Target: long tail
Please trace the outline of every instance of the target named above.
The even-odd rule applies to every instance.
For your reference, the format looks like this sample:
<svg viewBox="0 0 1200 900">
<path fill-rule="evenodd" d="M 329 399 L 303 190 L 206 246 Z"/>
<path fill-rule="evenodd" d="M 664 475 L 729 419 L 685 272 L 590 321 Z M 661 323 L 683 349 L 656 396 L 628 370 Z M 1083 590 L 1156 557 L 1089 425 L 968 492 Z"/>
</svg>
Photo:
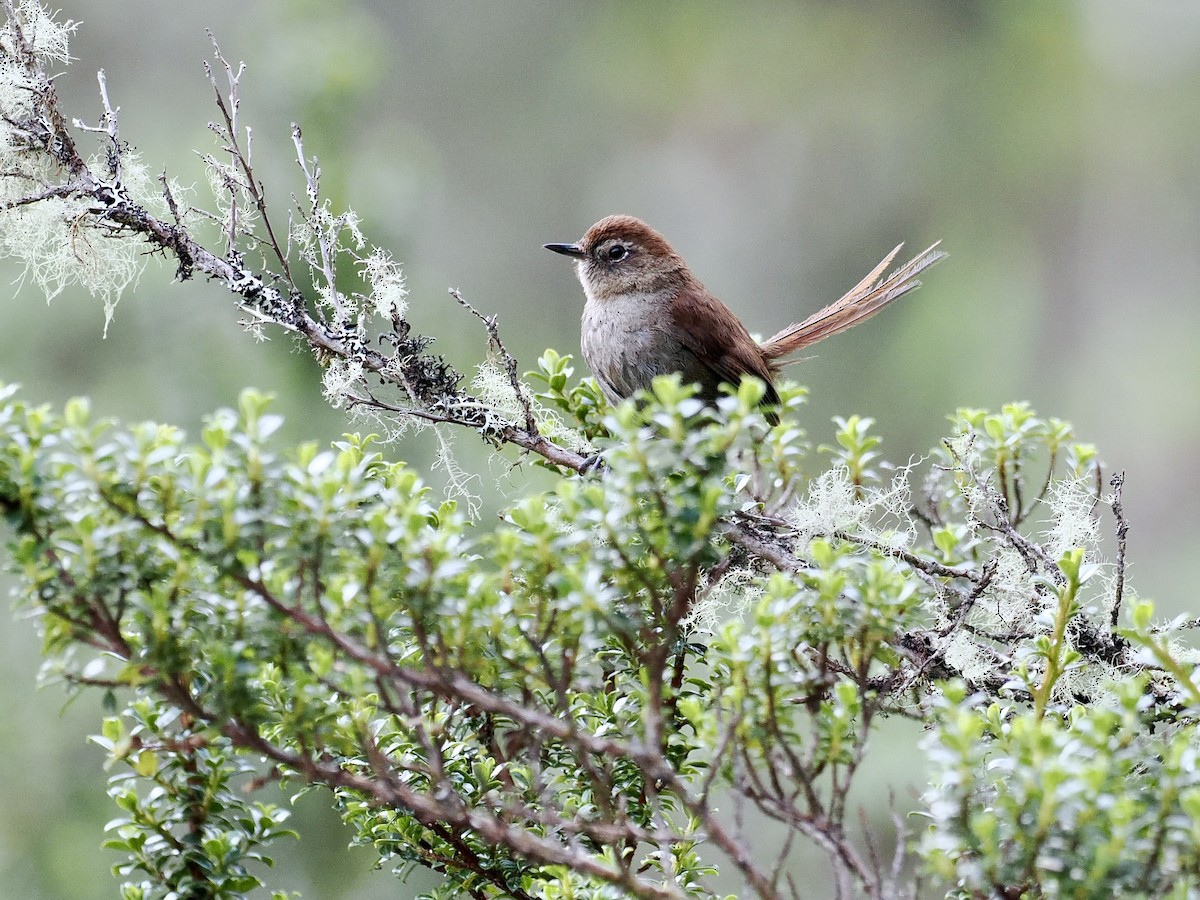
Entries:
<svg viewBox="0 0 1200 900">
<path fill-rule="evenodd" d="M 873 316 L 885 306 L 922 284 L 915 278 L 919 273 L 943 259 L 947 254 L 937 249 L 939 241 L 883 279 L 882 275 L 904 245 L 899 245 L 866 276 L 840 299 L 801 322 L 787 326 L 764 342 L 761 349 L 768 362 L 777 365 L 776 360 L 834 334 L 844 331 Z"/>
</svg>

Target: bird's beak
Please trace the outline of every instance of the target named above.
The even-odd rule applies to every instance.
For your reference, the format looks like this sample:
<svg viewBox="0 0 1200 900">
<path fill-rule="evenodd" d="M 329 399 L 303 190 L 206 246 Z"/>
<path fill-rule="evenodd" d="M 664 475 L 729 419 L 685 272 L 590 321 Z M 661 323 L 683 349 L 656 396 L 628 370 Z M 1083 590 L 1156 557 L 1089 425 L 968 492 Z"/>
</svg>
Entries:
<svg viewBox="0 0 1200 900">
<path fill-rule="evenodd" d="M 556 253 L 577 258 L 582 258 L 586 255 L 584 250 L 576 243 L 549 243 L 544 245 L 545 248 Z"/>
</svg>

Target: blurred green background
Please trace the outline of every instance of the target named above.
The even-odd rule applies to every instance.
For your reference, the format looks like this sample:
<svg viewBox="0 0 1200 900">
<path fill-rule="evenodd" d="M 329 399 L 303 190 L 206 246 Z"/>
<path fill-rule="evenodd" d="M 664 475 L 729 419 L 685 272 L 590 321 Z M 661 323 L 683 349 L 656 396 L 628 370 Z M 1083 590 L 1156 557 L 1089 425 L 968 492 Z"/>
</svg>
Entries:
<svg viewBox="0 0 1200 900">
<path fill-rule="evenodd" d="M 938 442 L 953 408 L 1028 399 L 1040 412 L 1072 420 L 1112 468 L 1125 468 L 1133 586 L 1168 614 L 1192 609 L 1189 571 L 1200 532 L 1200 352 L 1200 150 L 1200 5 L 1097 0 L 1032 4 L 909 2 L 412 3 L 357 0 L 225 0 L 164 4 L 158 0 L 59 0 L 64 16 L 83 21 L 60 91 L 69 116 L 97 118 L 94 72 L 104 67 L 125 138 L 152 168 L 204 187 L 197 151 L 214 148 L 206 123 L 216 115 L 202 71 L 211 28 L 230 60 L 245 59 L 242 120 L 254 127 L 255 162 L 281 220 L 300 183 L 287 126 L 302 123 L 307 153 L 320 156 L 327 193 L 361 213 L 368 235 L 406 263 L 414 323 L 463 371 L 485 352 L 480 326 L 448 299 L 455 286 L 481 311 L 498 314 L 509 348 L 530 368 L 545 346 L 577 354 L 581 292 L 568 266 L 540 244 L 575 239 L 595 220 L 614 211 L 640 215 L 665 233 L 703 281 L 763 335 L 837 297 L 900 239 L 914 252 L 940 237 L 952 255 L 914 296 L 867 325 L 821 346 L 814 359 L 788 371 L 813 389 L 805 423 L 816 440 L 829 440 L 832 414 L 874 416 L 889 458 L 902 462 Z M 100 414 L 175 422 L 195 432 L 206 411 L 232 403 L 245 384 L 277 392 L 289 439 L 334 439 L 347 423 L 322 402 L 314 367 L 282 334 L 263 346 L 243 332 L 223 288 L 201 282 L 173 283 L 173 267 L 154 258 L 102 341 L 102 309 L 84 293 L 63 294 L 52 305 L 19 284 L 0 301 L 0 380 L 23 382 L 25 399 L 55 403 L 86 393 Z M 78 900 L 116 896 L 100 829 L 116 812 L 103 795 L 102 753 L 83 740 L 98 721 L 94 697 L 66 706 L 59 688 L 36 689 L 37 637 L 30 621 L 13 621 L 0 642 L 0 895 L 31 900 Z M 343 853 L 347 837 L 316 793 L 301 802 L 302 843 L 282 850 L 275 884 L 318 898 L 405 897 L 417 891 L 371 869 L 369 852 Z M 919 757 L 901 728 L 887 764 L 872 774 L 865 802 L 920 791 Z M 486 455 L 466 434 L 459 441 L 465 463 L 483 472 L 482 490 L 493 491 Z M 540 482 L 526 470 L 493 469 L 510 495 Z M 431 448 L 418 439 L 393 452 L 426 467 Z M 816 864 L 809 896 L 822 896 Z"/>
</svg>

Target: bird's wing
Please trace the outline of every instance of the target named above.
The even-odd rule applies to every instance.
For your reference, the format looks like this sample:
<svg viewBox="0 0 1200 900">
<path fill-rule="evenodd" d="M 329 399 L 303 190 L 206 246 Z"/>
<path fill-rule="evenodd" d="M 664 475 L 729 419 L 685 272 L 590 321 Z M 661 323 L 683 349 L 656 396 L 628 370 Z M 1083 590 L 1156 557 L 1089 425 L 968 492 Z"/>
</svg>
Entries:
<svg viewBox="0 0 1200 900">
<path fill-rule="evenodd" d="M 722 303 L 701 287 L 697 290 L 678 293 L 668 308 L 670 323 L 682 344 L 696 359 L 697 363 L 716 376 L 711 381 L 728 383 L 736 387 L 745 375 L 754 375 L 766 383 L 767 391 L 764 402 L 774 404 L 780 401 L 773 385 L 773 373 L 760 351 L 758 346 L 737 317 Z"/>
</svg>

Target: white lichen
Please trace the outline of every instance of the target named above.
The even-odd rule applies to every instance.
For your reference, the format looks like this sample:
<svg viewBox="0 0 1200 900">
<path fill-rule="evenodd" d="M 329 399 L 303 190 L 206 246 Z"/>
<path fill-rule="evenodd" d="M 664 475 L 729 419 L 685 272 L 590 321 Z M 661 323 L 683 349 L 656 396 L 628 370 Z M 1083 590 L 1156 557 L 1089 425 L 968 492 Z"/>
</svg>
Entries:
<svg viewBox="0 0 1200 900">
<path fill-rule="evenodd" d="M 488 359 L 478 366 L 472 382 L 472 390 L 480 402 L 508 420 L 514 422 L 523 422 L 525 409 L 522 398 L 518 397 L 506 372 L 496 360 Z M 532 409 L 539 432 L 550 440 L 575 452 L 583 454 L 593 453 L 594 449 L 584 436 L 565 424 L 559 415 L 538 402 L 529 392 L 525 390 L 524 399 Z"/>
<path fill-rule="evenodd" d="M 0 255 L 23 262 L 24 268 L 17 280 L 18 289 L 28 282 L 37 286 L 49 302 L 70 286 L 79 285 L 103 301 L 106 333 L 120 295 L 137 281 L 147 260 L 139 240 L 108 228 L 97 218 L 92 200 L 79 195 L 49 196 L 71 176 L 55 164 L 46 153 L 30 148 L 21 123 L 41 121 L 38 99 L 45 95 L 46 85 L 42 73 L 30 73 L 15 51 L 18 46 L 14 23 L 9 22 L 0 33 L 0 111 L 4 112 L 0 132 L 0 167 L 6 172 L 0 186 Z M 40 3 L 24 0 L 17 5 L 23 36 L 43 62 L 69 63 L 69 41 L 77 23 L 59 22 Z M 121 152 L 122 183 L 109 186 L 137 202 L 150 194 L 148 172 L 134 152 Z M 94 173 L 107 172 L 107 150 L 92 157 L 86 163 Z"/>
<path fill-rule="evenodd" d="M 232 162 L 219 160 L 209 154 L 204 157 L 205 174 L 215 210 L 213 214 L 223 235 L 241 236 L 251 234 L 258 220 L 258 211 L 249 185 L 240 169 Z"/>
<path fill-rule="evenodd" d="M 447 481 L 444 490 L 446 497 L 465 507 L 469 518 L 473 521 L 478 520 L 481 508 L 481 499 L 471 488 L 472 482 L 481 481 L 477 474 L 469 473 L 460 466 L 454 452 L 452 439 L 446 428 L 434 426 L 433 430 L 436 437 L 438 449 L 434 467 L 446 473 Z"/>
<path fill-rule="evenodd" d="M 864 487 L 853 483 L 848 469 L 844 466 L 838 466 L 825 472 L 810 484 L 807 496 L 791 511 L 791 519 L 800 540 L 799 550 L 803 553 L 813 539 L 824 536 L 844 534 L 894 549 L 909 547 L 915 539 L 916 529 L 910 515 L 911 497 L 906 471 L 899 472 L 886 488 Z"/>
<path fill-rule="evenodd" d="M 1071 549 L 1083 548 L 1089 560 L 1094 560 L 1099 540 L 1098 523 L 1093 513 L 1096 502 L 1092 479 L 1084 478 L 1068 478 L 1054 481 L 1050 486 L 1045 502 L 1053 514 L 1053 521 L 1045 536 L 1045 545 L 1052 558 L 1057 559 Z"/>
<path fill-rule="evenodd" d="M 1003 547 L 995 553 L 996 569 L 991 584 L 976 605 L 976 621 L 990 631 L 999 632 L 1026 630 L 1035 627 L 1035 621 L 1049 609 L 1047 600 L 1039 600 L 1040 595 L 1036 592 L 1033 577 L 1020 553 L 1010 547 Z"/>
<path fill-rule="evenodd" d="M 345 401 L 347 395 L 355 385 L 359 383 L 362 378 L 364 369 L 361 361 L 342 357 L 335 357 L 329 361 L 322 376 L 323 394 L 326 400 L 335 408 L 340 408 Z"/>
<path fill-rule="evenodd" d="M 721 625 L 733 619 L 739 618 L 749 609 L 759 602 L 765 593 L 760 580 L 749 569 L 736 569 L 730 572 L 715 585 L 699 594 L 681 624 L 685 630 L 703 634 L 711 634 Z"/>
<path fill-rule="evenodd" d="M 78 23 L 72 20 L 61 22 L 55 20 L 54 14 L 36 0 L 20 0 L 17 7 L 23 26 L 23 32 L 36 54 L 45 59 L 66 65 L 70 62 L 69 47 L 70 38 L 78 27 Z"/>
<path fill-rule="evenodd" d="M 347 249 L 361 252 L 366 245 L 366 240 L 361 230 L 359 217 L 353 209 L 348 208 L 340 213 L 334 213 L 331 202 L 327 199 L 311 209 L 307 215 L 293 218 L 289 231 L 289 241 L 299 254 L 314 269 L 314 276 L 318 277 L 337 262 L 334 255 Z"/>
<path fill-rule="evenodd" d="M 406 281 L 400 266 L 387 251 L 375 247 L 368 255 L 359 260 L 361 278 L 369 285 L 367 304 L 370 312 L 386 321 L 403 318 L 408 310 Z"/>
<path fill-rule="evenodd" d="M 49 302 L 70 286 L 80 285 L 103 303 L 105 334 L 121 294 L 138 281 L 147 260 L 141 241 L 134 236 L 112 232 L 97 224 L 90 202 L 74 197 L 60 197 L 17 206 L 0 213 L 0 257 L 14 258 L 25 265 L 17 281 L 18 289 L 27 281 L 37 286 Z M 125 180 L 134 190 L 143 191 L 148 180 L 147 169 L 130 153 L 122 162 Z M 10 177 L 0 180 L 0 204 L 20 199 L 22 184 L 30 185 L 30 191 L 40 190 L 32 181 Z M 52 175 L 43 168 L 41 178 L 49 179 Z"/>
<path fill-rule="evenodd" d="M 967 631 L 957 630 L 951 634 L 947 641 L 944 653 L 944 659 L 949 666 L 960 673 L 963 677 L 972 681 L 981 681 L 994 674 L 995 664 L 992 655 L 986 652 Z"/>
</svg>

